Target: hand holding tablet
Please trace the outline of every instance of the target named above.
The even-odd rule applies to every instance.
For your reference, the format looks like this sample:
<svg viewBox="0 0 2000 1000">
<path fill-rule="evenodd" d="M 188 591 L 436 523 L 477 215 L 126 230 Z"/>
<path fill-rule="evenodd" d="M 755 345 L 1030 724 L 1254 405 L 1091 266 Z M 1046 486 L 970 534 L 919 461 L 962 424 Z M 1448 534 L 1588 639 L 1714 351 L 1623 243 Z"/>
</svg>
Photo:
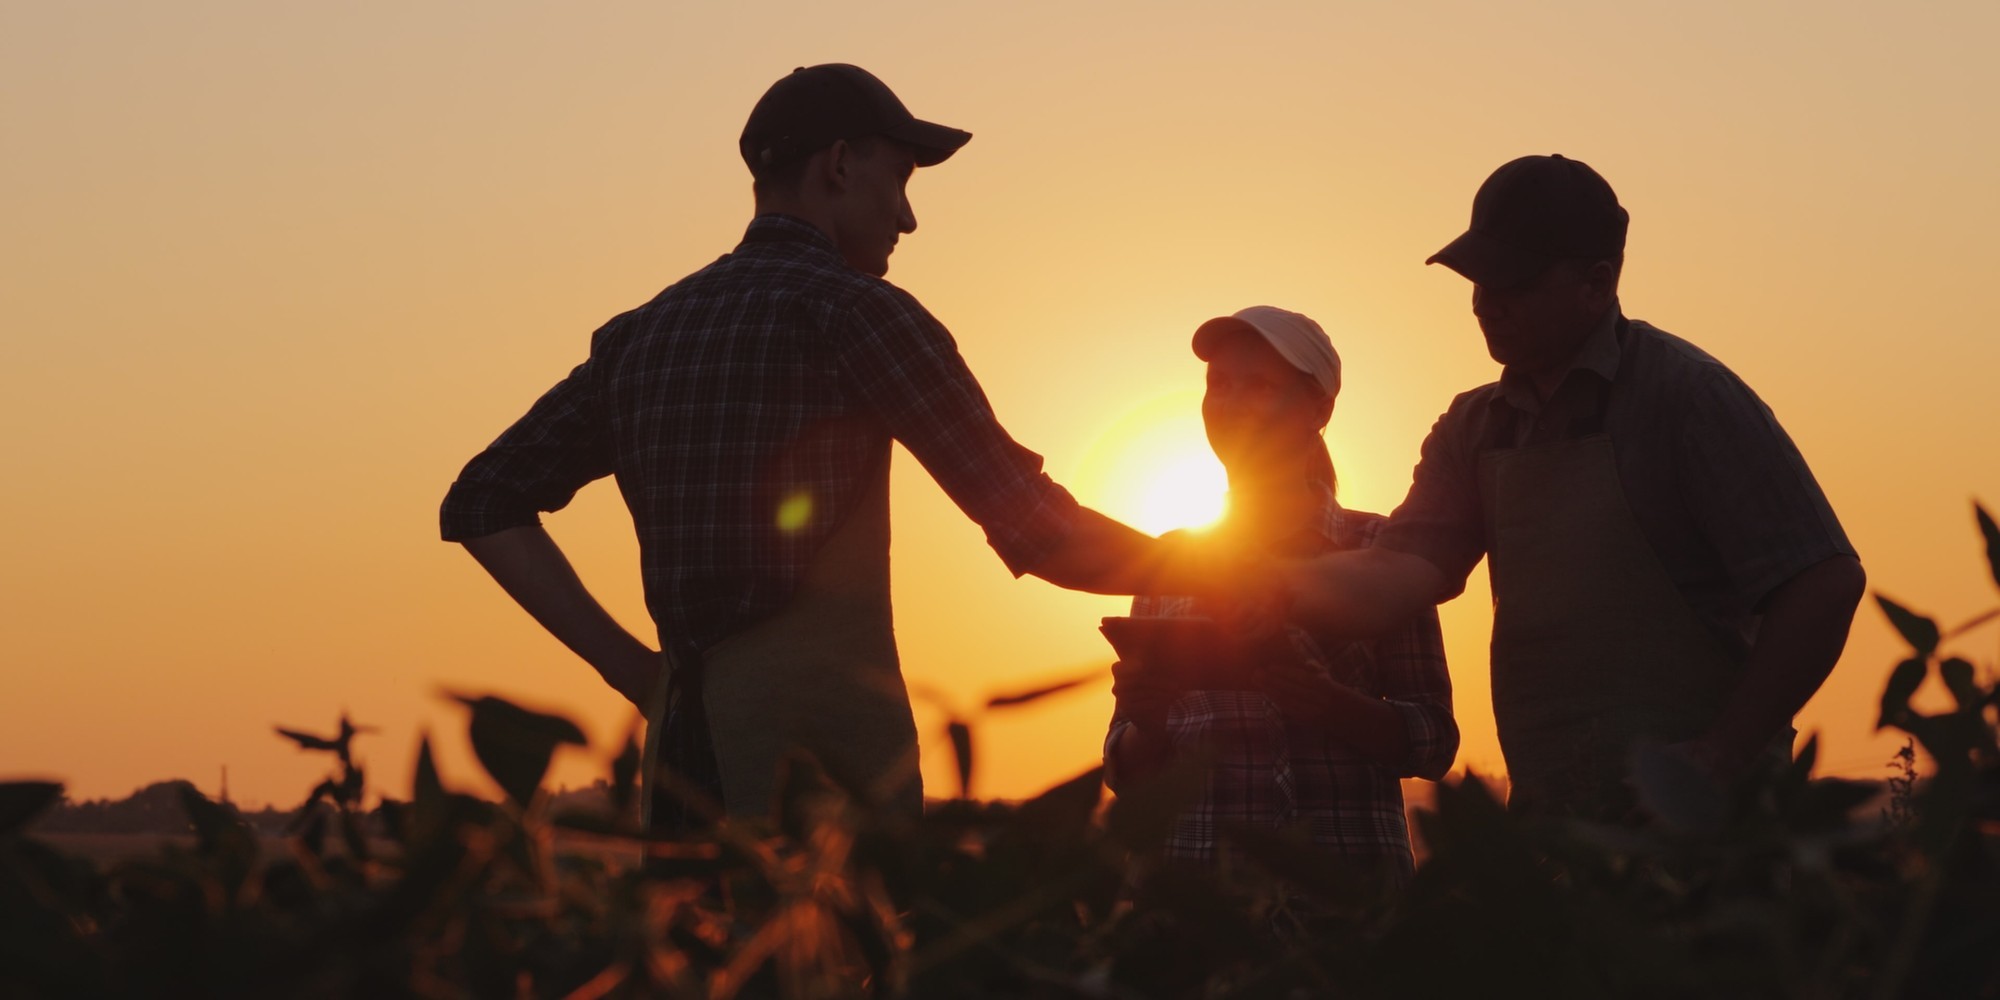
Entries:
<svg viewBox="0 0 2000 1000">
<path fill-rule="evenodd" d="M 1123 662 L 1157 676 L 1159 684 L 1178 690 L 1254 690 L 1252 648 L 1207 617 L 1163 618 L 1105 617 L 1099 627 Z"/>
</svg>

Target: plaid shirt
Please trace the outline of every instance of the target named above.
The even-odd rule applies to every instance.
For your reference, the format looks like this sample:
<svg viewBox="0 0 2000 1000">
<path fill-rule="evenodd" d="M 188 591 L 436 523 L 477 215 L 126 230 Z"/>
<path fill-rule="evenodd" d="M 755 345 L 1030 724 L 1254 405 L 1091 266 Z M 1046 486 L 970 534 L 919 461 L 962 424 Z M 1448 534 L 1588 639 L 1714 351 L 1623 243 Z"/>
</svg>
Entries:
<svg viewBox="0 0 2000 1000">
<path fill-rule="evenodd" d="M 782 609 L 825 539 L 841 524 L 888 456 L 891 438 L 902 442 L 962 510 L 985 529 L 989 542 L 1016 576 L 1032 568 L 1066 538 L 1076 501 L 1041 472 L 1042 459 L 1007 436 L 946 329 L 905 291 L 847 266 L 828 237 L 799 219 L 770 214 L 754 219 L 736 250 L 604 325 L 592 338 L 590 356 L 464 468 L 441 506 L 442 536 L 455 542 L 539 522 L 538 512 L 559 510 L 588 482 L 614 474 L 639 534 L 646 600 L 664 643 L 692 655 Z"/>
<path fill-rule="evenodd" d="M 1168 857 L 1205 861 L 1216 856 L 1218 827 L 1229 823 L 1268 828 L 1299 826 L 1318 844 L 1365 865 L 1388 865 L 1395 878 L 1407 878 L 1413 866 L 1399 778 L 1439 778 L 1448 770 L 1459 744 L 1440 627 L 1433 609 L 1400 629 L 1367 642 L 1321 639 L 1298 627 L 1287 629 L 1294 647 L 1305 661 L 1353 689 L 1382 698 L 1403 717 L 1407 742 L 1405 758 L 1390 766 L 1371 761 L 1341 742 L 1337 732 L 1284 717 L 1270 698 L 1257 691 L 1190 691 L 1171 704 L 1165 723 L 1175 748 L 1205 746 L 1214 759 L 1202 797 L 1176 820 L 1164 849 Z M 1370 546 L 1386 518 L 1340 508 L 1328 490 L 1316 525 L 1287 540 L 1280 554 L 1295 556 Z M 1141 597 L 1134 600 L 1133 616 L 1178 617 L 1199 613 L 1193 598 Z M 1106 761 L 1116 771 L 1111 748 L 1131 723 L 1121 708 L 1115 711 L 1106 742 Z"/>
</svg>

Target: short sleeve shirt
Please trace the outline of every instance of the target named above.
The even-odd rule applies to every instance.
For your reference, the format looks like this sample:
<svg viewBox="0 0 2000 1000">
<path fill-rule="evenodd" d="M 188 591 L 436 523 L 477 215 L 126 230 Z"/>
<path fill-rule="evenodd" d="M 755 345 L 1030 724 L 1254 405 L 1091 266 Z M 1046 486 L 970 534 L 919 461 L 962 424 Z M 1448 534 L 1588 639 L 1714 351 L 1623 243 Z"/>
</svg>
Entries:
<svg viewBox="0 0 2000 1000">
<path fill-rule="evenodd" d="M 1449 577 L 1455 594 L 1493 542 L 1478 470 L 1481 455 L 1491 451 L 1580 438 L 1601 431 L 1610 438 L 1627 503 L 1665 571 L 1697 616 L 1738 653 L 1748 648 L 1762 604 L 1773 590 L 1819 560 L 1855 552 L 1806 463 L 1769 408 L 1729 368 L 1688 342 L 1640 321 L 1625 321 L 1615 306 L 1580 351 L 1574 365 L 1548 400 L 1541 400 L 1525 374 L 1509 369 L 1498 381 L 1459 395 L 1435 424 L 1423 447 L 1410 491 L 1381 533 L 1377 545 L 1423 557 Z"/>
<path fill-rule="evenodd" d="M 559 510 L 590 480 L 614 475 L 637 528 L 647 604 L 666 644 L 695 654 L 786 605 L 822 544 L 844 520 L 888 458 L 891 439 L 902 442 L 960 508 L 985 529 L 990 544 L 1016 574 L 1031 569 L 1066 539 L 1077 502 L 1042 471 L 1042 459 L 1006 434 L 947 330 L 907 292 L 846 265 L 827 236 L 795 217 L 764 215 L 754 219 L 736 250 L 607 323 L 593 335 L 589 356 L 463 469 L 441 507 L 442 534 L 453 541 L 538 522 L 538 512 Z"/>
</svg>

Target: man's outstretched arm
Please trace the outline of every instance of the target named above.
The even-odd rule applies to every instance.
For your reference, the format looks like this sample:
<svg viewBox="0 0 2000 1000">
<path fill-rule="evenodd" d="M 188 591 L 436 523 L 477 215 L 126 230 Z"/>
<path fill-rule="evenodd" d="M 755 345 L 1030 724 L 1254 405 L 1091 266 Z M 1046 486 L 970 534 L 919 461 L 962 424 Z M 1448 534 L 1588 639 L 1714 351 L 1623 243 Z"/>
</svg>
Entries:
<svg viewBox="0 0 2000 1000">
<path fill-rule="evenodd" d="M 1445 574 L 1424 557 L 1385 548 L 1373 547 L 1331 553 L 1307 560 L 1288 562 L 1282 566 L 1284 584 L 1290 595 L 1290 621 L 1321 633 L 1356 639 L 1372 638 L 1409 623 L 1414 617 L 1449 596 L 1451 587 Z"/>
<path fill-rule="evenodd" d="M 643 710 L 659 679 L 664 664 L 660 654 L 619 625 L 587 589 L 556 542 L 539 525 L 525 525 L 462 541 L 466 549 L 515 601 L 556 638 L 592 666 L 618 692 Z"/>
<path fill-rule="evenodd" d="M 1090 508 L 1077 506 L 1072 512 L 1069 529 L 1062 542 L 1028 570 L 1032 574 L 1065 589 L 1112 595 L 1163 594 L 1195 594 L 1216 583 L 1212 570 L 1219 568 L 1190 546 L 1179 546 L 1144 534 Z"/>
</svg>

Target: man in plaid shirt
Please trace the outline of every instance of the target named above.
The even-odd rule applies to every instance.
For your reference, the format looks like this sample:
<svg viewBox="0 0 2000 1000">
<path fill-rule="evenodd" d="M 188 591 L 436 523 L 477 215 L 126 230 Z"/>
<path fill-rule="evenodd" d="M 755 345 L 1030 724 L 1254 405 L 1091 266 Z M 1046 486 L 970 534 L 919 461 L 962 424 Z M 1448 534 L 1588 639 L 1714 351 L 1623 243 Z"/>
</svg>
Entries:
<svg viewBox="0 0 2000 1000">
<path fill-rule="evenodd" d="M 1218 830 L 1229 825 L 1268 829 L 1296 827 L 1358 869 L 1397 885 L 1413 874 L 1412 856 L 1400 785 L 1403 776 L 1436 780 L 1448 770 L 1459 744 L 1438 618 L 1428 608 L 1375 640 L 1349 642 L 1290 626 L 1275 651 L 1257 654 L 1255 671 L 1227 689 L 1180 690 L 1167 686 L 1151 664 L 1121 662 L 1114 667 L 1117 704 L 1105 745 L 1108 782 L 1117 787 L 1181 754 L 1203 754 L 1210 764 L 1200 799 L 1176 819 L 1163 850 L 1168 858 L 1207 863 L 1219 854 Z M 1206 534 L 1220 547 L 1274 560 L 1293 560 L 1370 547 L 1385 517 L 1343 509 L 1334 499 L 1335 475 L 1320 432 L 1330 418 L 1340 383 L 1339 357 L 1317 323 L 1297 313 L 1260 305 L 1203 324 L 1194 337 L 1195 353 L 1209 363 L 1203 413 L 1208 437 L 1230 477 L 1230 505 L 1227 519 Z M 1213 616 L 1217 609 L 1201 597 L 1141 597 L 1133 603 L 1134 618 Z"/>
<path fill-rule="evenodd" d="M 887 473 L 891 439 L 901 441 L 986 535 L 1009 570 L 1079 589 L 1131 594 L 1201 573 L 1176 573 L 1154 540 L 1082 507 L 1041 471 L 1042 460 L 1005 433 L 946 329 L 907 293 L 881 279 L 898 237 L 916 228 L 905 188 L 914 167 L 939 164 L 970 139 L 969 133 L 914 118 L 881 81 L 853 65 L 804 67 L 774 84 L 750 114 L 739 148 L 754 177 L 757 214 L 736 250 L 604 325 L 592 338 L 590 356 L 464 468 L 442 505 L 442 536 L 462 543 L 521 605 L 649 716 L 648 782 L 663 762 L 684 794 L 646 801 L 675 811 L 668 825 L 694 823 L 689 804 L 716 798 L 733 814 L 766 810 L 778 761 L 798 746 L 818 753 L 825 765 L 903 807 L 920 808 L 914 727 L 896 659 L 888 605 Z M 618 626 L 589 593 L 539 522 L 538 512 L 560 510 L 586 482 L 614 475 L 639 532 L 647 604 L 665 648 L 659 652 Z"/>
</svg>

